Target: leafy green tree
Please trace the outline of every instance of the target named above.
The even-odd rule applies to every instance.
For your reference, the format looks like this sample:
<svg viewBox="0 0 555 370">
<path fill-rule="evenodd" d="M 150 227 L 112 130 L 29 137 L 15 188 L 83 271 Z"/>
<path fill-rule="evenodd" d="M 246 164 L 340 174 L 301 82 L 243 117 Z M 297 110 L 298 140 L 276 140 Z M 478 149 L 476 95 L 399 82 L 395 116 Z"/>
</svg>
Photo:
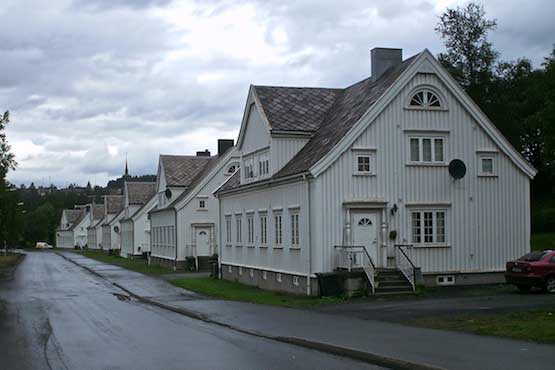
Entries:
<svg viewBox="0 0 555 370">
<path fill-rule="evenodd" d="M 9 245 L 16 243 L 18 238 L 19 225 L 18 223 L 20 219 L 17 208 L 19 201 L 16 193 L 8 190 L 17 190 L 14 188 L 7 189 L 6 176 L 9 170 L 15 169 L 16 165 L 15 157 L 7 140 L 5 132 L 5 128 L 9 121 L 9 112 L 7 111 L 0 118 L 0 243 L 8 242 Z"/>
<path fill-rule="evenodd" d="M 435 30 L 445 42 L 446 52 L 439 54 L 438 58 L 442 64 L 477 103 L 483 110 L 488 104 L 487 95 L 483 94 L 484 88 L 491 84 L 493 80 L 496 63 L 499 55 L 487 38 L 489 32 L 495 29 L 497 25 L 496 20 L 485 19 L 484 7 L 471 1 L 465 8 L 458 7 L 454 9 L 447 9 L 445 13 L 440 16 L 440 20 Z"/>
</svg>

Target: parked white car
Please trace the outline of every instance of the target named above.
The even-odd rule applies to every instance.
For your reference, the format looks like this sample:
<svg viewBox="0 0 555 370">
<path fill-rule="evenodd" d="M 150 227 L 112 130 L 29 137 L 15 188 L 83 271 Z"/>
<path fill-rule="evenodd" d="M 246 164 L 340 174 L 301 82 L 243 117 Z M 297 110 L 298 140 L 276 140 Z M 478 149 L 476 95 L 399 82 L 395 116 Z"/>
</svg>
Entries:
<svg viewBox="0 0 555 370">
<path fill-rule="evenodd" d="M 52 249 L 53 247 L 53 246 L 45 242 L 37 242 L 36 245 L 36 249 Z"/>
</svg>

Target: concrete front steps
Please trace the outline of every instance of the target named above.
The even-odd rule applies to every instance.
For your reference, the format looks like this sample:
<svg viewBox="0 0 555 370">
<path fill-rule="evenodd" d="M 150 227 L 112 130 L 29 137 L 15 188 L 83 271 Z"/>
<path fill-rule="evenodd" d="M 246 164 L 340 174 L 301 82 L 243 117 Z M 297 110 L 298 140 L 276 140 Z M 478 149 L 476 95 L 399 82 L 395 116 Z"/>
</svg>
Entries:
<svg viewBox="0 0 555 370">
<path fill-rule="evenodd" d="M 198 261 L 198 271 L 206 272 L 210 272 L 212 267 L 212 263 L 218 261 L 212 256 L 199 256 L 197 257 Z"/>
<path fill-rule="evenodd" d="M 412 285 L 406 278 L 401 271 L 395 268 L 376 268 L 375 283 L 376 283 L 375 294 L 385 295 L 388 294 L 409 294 L 413 293 Z"/>
</svg>

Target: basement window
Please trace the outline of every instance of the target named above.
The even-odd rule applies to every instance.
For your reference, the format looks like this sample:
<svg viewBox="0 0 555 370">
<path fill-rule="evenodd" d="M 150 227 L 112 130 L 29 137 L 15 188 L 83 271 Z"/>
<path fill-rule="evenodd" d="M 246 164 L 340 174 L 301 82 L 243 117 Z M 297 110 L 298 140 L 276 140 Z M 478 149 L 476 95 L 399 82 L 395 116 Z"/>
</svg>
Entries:
<svg viewBox="0 0 555 370">
<path fill-rule="evenodd" d="M 292 284 L 295 286 L 298 286 L 299 284 L 299 277 L 297 276 L 293 276 L 292 280 Z"/>
<path fill-rule="evenodd" d="M 277 273 L 276 276 L 276 281 L 280 283 L 282 282 L 282 275 L 281 273 Z"/>
</svg>

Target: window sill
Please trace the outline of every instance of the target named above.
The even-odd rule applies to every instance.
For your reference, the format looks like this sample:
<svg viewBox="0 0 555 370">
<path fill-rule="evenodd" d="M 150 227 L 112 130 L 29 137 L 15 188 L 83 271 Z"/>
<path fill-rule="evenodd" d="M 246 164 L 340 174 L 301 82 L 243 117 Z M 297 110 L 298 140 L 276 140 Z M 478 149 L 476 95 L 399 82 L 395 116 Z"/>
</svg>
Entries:
<svg viewBox="0 0 555 370">
<path fill-rule="evenodd" d="M 496 174 L 479 174 L 476 176 L 483 178 L 496 178 L 499 176 Z"/>
<path fill-rule="evenodd" d="M 442 249 L 447 248 L 451 248 L 451 245 L 449 244 L 414 244 L 413 247 L 415 249 L 429 249 L 427 248 L 433 249 L 437 248 Z"/>
<path fill-rule="evenodd" d="M 283 246 L 281 245 L 275 245 L 274 244 L 273 249 L 283 249 Z"/>
<path fill-rule="evenodd" d="M 260 245 L 260 248 L 262 249 L 266 249 L 269 247 L 266 245 Z"/>
<path fill-rule="evenodd" d="M 205 212 L 209 210 L 205 208 L 198 208 L 197 211 L 199 211 L 203 212 L 204 211 Z"/>
<path fill-rule="evenodd" d="M 412 167 L 448 167 L 448 164 L 445 162 L 410 162 L 405 164 L 407 165 L 405 166 Z"/>
<path fill-rule="evenodd" d="M 247 245 L 247 248 L 255 248 L 255 245 Z"/>
<path fill-rule="evenodd" d="M 301 250 L 301 247 L 299 246 L 292 246 L 288 249 L 292 250 L 299 251 Z"/>
<path fill-rule="evenodd" d="M 373 177 L 377 175 L 375 173 L 371 173 L 357 172 L 352 174 L 354 175 L 352 176 L 363 177 Z"/>
<path fill-rule="evenodd" d="M 241 248 L 244 246 L 240 245 L 235 245 L 236 248 Z"/>
<path fill-rule="evenodd" d="M 226 244 L 225 246 L 230 248 L 234 245 L 231 244 Z"/>
</svg>

